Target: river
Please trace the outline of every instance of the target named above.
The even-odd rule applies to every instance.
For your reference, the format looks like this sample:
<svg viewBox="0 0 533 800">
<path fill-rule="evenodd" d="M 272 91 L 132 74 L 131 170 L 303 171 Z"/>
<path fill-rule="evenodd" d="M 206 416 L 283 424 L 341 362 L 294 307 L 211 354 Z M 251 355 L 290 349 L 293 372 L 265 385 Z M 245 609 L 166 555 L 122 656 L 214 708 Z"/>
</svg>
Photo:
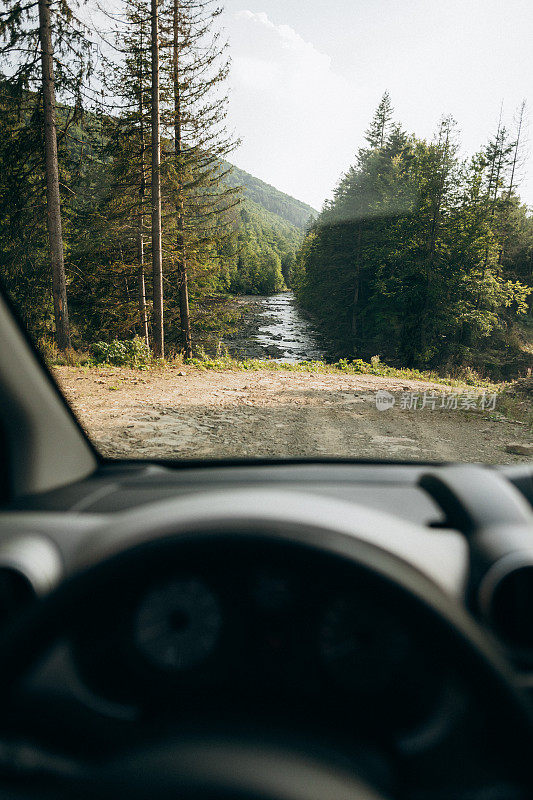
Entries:
<svg viewBox="0 0 533 800">
<path fill-rule="evenodd" d="M 270 358 L 277 361 L 288 363 L 310 360 L 321 360 L 327 355 L 319 340 L 317 332 L 296 305 L 294 294 L 290 291 L 268 296 L 256 296 L 235 298 L 236 303 L 243 308 L 243 323 L 235 335 L 227 340 L 225 344 L 232 355 L 249 358 Z"/>
</svg>

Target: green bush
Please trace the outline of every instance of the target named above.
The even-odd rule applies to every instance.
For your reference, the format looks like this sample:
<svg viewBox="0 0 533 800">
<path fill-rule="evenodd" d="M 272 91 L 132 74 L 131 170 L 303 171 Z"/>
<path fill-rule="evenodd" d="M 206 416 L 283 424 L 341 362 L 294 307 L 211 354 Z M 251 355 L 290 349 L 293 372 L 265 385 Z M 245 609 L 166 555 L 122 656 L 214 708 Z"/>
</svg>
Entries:
<svg viewBox="0 0 533 800">
<path fill-rule="evenodd" d="M 52 338 L 42 337 L 37 342 L 37 347 L 46 363 L 49 367 L 58 366 L 69 366 L 78 367 L 91 365 L 92 360 L 88 352 L 84 350 L 77 350 L 70 348 L 64 351 L 60 351 Z"/>
<path fill-rule="evenodd" d="M 97 365 L 110 364 L 116 366 L 138 367 L 146 365 L 150 362 L 152 356 L 151 351 L 147 344 L 140 337 L 136 337 L 132 340 L 114 340 L 109 343 L 103 342 L 97 342 L 91 345 L 90 351 L 93 363 Z"/>
</svg>

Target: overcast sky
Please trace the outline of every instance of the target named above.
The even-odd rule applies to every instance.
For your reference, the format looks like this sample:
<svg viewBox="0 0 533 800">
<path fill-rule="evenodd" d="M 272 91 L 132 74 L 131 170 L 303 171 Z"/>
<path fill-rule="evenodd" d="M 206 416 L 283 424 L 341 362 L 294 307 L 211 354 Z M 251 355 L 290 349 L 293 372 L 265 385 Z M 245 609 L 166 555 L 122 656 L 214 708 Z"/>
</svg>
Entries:
<svg viewBox="0 0 533 800">
<path fill-rule="evenodd" d="M 459 123 L 465 154 L 475 152 L 495 130 L 502 100 L 505 120 L 512 126 L 513 114 L 524 97 L 533 108 L 533 0 L 353 0 L 225 0 L 224 26 L 230 41 L 232 61 L 229 123 L 243 140 L 232 160 L 240 167 L 318 209 L 331 192 L 341 173 L 352 163 L 373 112 L 384 90 L 390 91 L 397 118 L 408 132 L 430 138 L 442 114 L 451 113 Z M 530 150 L 522 172 L 521 197 L 533 206 L 533 161 Z"/>
</svg>

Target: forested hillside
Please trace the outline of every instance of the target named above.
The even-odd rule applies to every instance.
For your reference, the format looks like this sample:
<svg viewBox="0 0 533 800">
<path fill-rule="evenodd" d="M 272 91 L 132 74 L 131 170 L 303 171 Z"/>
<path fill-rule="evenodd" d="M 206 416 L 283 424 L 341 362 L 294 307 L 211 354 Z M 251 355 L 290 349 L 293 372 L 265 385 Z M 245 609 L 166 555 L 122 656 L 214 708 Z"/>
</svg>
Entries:
<svg viewBox="0 0 533 800">
<path fill-rule="evenodd" d="M 63 187 L 62 206 L 64 214 L 63 235 L 67 249 L 66 274 L 74 345 L 83 346 L 97 339 L 126 339 L 143 334 L 138 301 L 139 246 L 136 232 L 135 197 L 140 185 L 136 178 L 131 139 L 121 131 L 121 119 L 89 113 L 73 119 L 74 109 L 65 107 L 58 109 L 58 127 L 66 132 L 59 141 L 59 161 Z M 304 233 L 301 229 L 271 210 L 273 206 L 294 216 L 304 204 L 258 181 L 266 207 L 243 192 L 236 176 L 247 175 L 228 163 L 223 165 L 224 181 L 236 191 L 218 231 L 209 244 L 201 240 L 194 246 L 193 258 L 189 260 L 189 298 L 194 339 L 202 345 L 214 339 L 232 323 L 233 315 L 222 300 L 228 294 L 268 294 L 285 289 Z M 44 172 L 38 127 L 29 113 L 22 122 L 19 117 L 20 104 L 4 83 L 0 108 L 0 234 L 2 278 L 34 335 L 40 340 L 53 333 L 53 312 L 47 244 Z M 167 340 L 179 347 L 179 312 L 170 219 L 164 226 L 164 279 Z M 163 175 L 163 207 L 172 190 L 168 175 Z M 151 297 L 152 277 L 148 269 L 144 276 L 144 296 Z M 144 260 L 150 257 L 150 241 L 144 243 Z M 146 320 L 150 327 L 150 300 L 146 301 Z M 169 150 L 172 143 L 163 139 L 163 147 Z M 27 103 L 30 109 L 35 98 L 28 96 Z M 146 166 L 145 187 L 148 192 L 148 170 Z M 148 219 L 143 225 L 148 233 Z"/>
<path fill-rule="evenodd" d="M 6 0 L 0 27 L 0 51 L 6 71 L 0 76 L 0 243 L 2 278 L 34 336 L 49 345 L 53 338 L 60 350 L 86 348 L 96 341 L 142 339 L 157 357 L 165 355 L 165 345 L 190 357 L 197 348 L 217 342 L 235 321 L 235 310 L 227 300 L 234 293 L 273 293 L 286 288 L 311 208 L 235 168 L 227 160 L 237 144 L 225 126 L 227 98 L 223 92 L 230 64 L 219 26 L 220 9 L 209 0 L 127 0 L 106 35 L 106 56 L 98 47 L 102 31 L 88 29 L 68 3 L 22 5 L 16 0 Z"/>
<path fill-rule="evenodd" d="M 231 172 L 228 176 L 227 181 L 229 185 L 242 188 L 244 197 L 267 210 L 287 221 L 297 228 L 303 229 L 318 216 L 318 212 L 310 206 L 284 193 L 235 166 L 231 166 Z"/>
<path fill-rule="evenodd" d="M 270 294 L 290 286 L 296 253 L 302 243 L 304 230 L 317 216 L 317 212 L 306 204 L 278 190 L 227 162 L 223 165 L 228 171 L 224 182 L 240 191 L 242 203 L 238 223 L 235 227 L 236 236 L 224 250 L 224 262 L 227 266 L 226 281 L 230 291 L 237 294 Z"/>
<path fill-rule="evenodd" d="M 233 294 L 270 294 L 281 291 L 291 285 L 292 276 L 296 254 L 303 240 L 303 232 L 282 218 L 249 199 L 245 197 L 235 227 L 235 234 L 222 249 L 221 260 L 225 266 L 224 279 L 226 288 Z"/>
<path fill-rule="evenodd" d="M 519 198 L 520 167 L 525 137 L 525 105 L 508 128 L 501 119 L 493 137 L 469 159 L 461 155 L 459 131 L 453 118 L 444 117 L 430 142 L 406 133 L 394 117 L 390 99 L 385 93 L 367 132 L 365 144 L 320 213 L 230 164 L 238 142 L 226 127 L 228 99 L 225 93 L 230 67 L 229 51 L 220 28 L 221 9 L 211 0 L 124 0 L 121 11 L 108 21 L 113 30 L 88 29 L 67 0 L 60 3 L 5 1 L 0 26 L 0 248 L 2 278 L 34 336 L 62 350 L 90 347 L 95 341 L 140 339 L 146 351 L 162 359 L 169 350 L 189 358 L 204 345 L 216 345 L 236 322 L 237 310 L 229 301 L 232 294 L 269 294 L 294 286 L 300 305 L 314 316 L 339 355 L 367 359 L 378 355 L 394 364 L 449 371 L 472 366 L 499 377 L 530 367 L 533 356 L 524 341 L 527 323 L 532 331 L 533 218 Z"/>
<path fill-rule="evenodd" d="M 457 125 L 451 117 L 443 118 L 431 142 L 407 134 L 394 119 L 389 97 L 385 94 L 366 134 L 366 146 L 359 150 L 355 163 L 345 174 L 306 237 L 298 257 L 295 280 L 299 301 L 321 324 L 336 343 L 339 354 L 368 359 L 375 354 L 395 364 L 452 371 L 462 366 L 473 366 L 493 375 L 513 374 L 531 365 L 533 357 L 521 339 L 521 326 L 531 324 L 531 295 L 533 283 L 533 218 L 517 194 L 523 108 L 519 113 L 514 131 L 508 132 L 500 121 L 496 135 L 473 158 L 461 158 Z"/>
</svg>

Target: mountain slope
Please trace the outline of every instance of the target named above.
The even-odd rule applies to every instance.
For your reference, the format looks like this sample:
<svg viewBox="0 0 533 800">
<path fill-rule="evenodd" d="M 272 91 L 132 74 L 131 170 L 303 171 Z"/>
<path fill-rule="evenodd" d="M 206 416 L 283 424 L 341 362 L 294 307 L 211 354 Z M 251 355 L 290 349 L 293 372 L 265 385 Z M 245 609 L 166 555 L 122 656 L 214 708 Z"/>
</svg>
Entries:
<svg viewBox="0 0 533 800">
<path fill-rule="evenodd" d="M 290 284 L 296 253 L 300 246 L 304 236 L 304 230 L 255 202 L 245 195 L 239 210 L 238 238 L 230 258 L 224 259 L 228 269 L 228 289 L 235 294 L 271 294 L 283 290 Z"/>
<path fill-rule="evenodd" d="M 311 218 L 313 219 L 318 216 L 318 212 L 310 206 L 290 196 L 233 165 L 227 164 L 232 168 L 225 181 L 231 186 L 239 186 L 243 187 L 244 196 L 258 205 L 262 206 L 265 210 L 274 214 L 298 228 L 304 230 Z"/>
<path fill-rule="evenodd" d="M 301 245 L 308 222 L 318 216 L 314 209 L 226 162 L 223 167 L 231 170 L 224 179 L 227 185 L 240 187 L 242 191 L 242 202 L 239 209 L 239 243 L 231 252 L 226 251 L 224 261 L 227 268 L 227 286 L 233 294 L 271 294 L 283 290 L 290 285 L 297 251 Z"/>
</svg>

